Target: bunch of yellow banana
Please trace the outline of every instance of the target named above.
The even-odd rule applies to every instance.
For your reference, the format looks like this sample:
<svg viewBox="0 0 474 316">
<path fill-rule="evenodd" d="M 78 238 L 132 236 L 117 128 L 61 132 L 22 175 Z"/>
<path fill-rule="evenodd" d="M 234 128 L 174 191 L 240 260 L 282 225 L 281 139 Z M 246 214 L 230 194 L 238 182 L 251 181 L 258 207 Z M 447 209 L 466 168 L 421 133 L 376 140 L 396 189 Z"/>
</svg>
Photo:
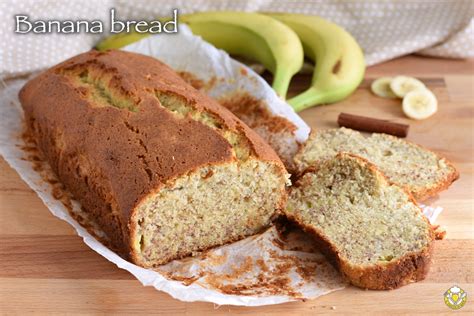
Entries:
<svg viewBox="0 0 474 316">
<path fill-rule="evenodd" d="M 291 78 L 300 70 L 303 64 L 304 55 L 316 63 L 310 88 L 288 101 L 297 112 L 314 105 L 337 102 L 345 98 L 355 90 L 363 78 L 365 66 L 362 50 L 352 36 L 339 26 L 318 17 L 298 14 L 267 14 L 219 11 L 221 12 L 205 12 L 186 15 L 181 16 L 180 21 L 186 23 L 195 35 L 200 35 L 203 39 L 233 55 L 239 55 L 259 62 L 274 75 L 272 86 L 280 97 L 285 98 Z M 109 38 L 96 47 L 100 50 L 119 48 L 142 38 L 145 35 L 133 33 L 129 35 L 120 35 Z"/>
<path fill-rule="evenodd" d="M 256 13 L 236 12 L 205 12 L 182 16 L 181 21 L 188 24 L 194 34 L 198 35 L 218 48 L 225 50 L 230 54 L 243 56 L 261 63 L 261 64 L 274 75 L 272 86 L 280 97 L 285 98 L 292 76 L 302 68 L 304 58 L 302 45 L 296 34 L 284 24 L 268 16 Z"/>
<path fill-rule="evenodd" d="M 337 102 L 349 96 L 358 86 L 363 78 L 365 70 L 365 64 L 363 52 L 353 37 L 342 28 L 335 24 L 318 17 L 298 14 L 270 14 L 270 16 L 281 21 L 290 27 L 299 37 L 303 45 L 305 55 L 315 63 L 315 67 L 310 88 L 298 95 L 288 101 L 297 112 L 314 105 Z"/>
</svg>

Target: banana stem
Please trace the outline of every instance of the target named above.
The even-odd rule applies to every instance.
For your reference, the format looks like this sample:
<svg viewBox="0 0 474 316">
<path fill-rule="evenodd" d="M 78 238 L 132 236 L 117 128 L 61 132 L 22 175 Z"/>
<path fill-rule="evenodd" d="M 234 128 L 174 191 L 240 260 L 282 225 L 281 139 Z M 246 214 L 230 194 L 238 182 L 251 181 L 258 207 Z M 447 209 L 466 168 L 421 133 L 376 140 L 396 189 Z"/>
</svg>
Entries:
<svg viewBox="0 0 474 316">
<path fill-rule="evenodd" d="M 287 101 L 293 108 L 297 113 L 307 108 L 314 106 L 319 105 L 323 103 L 324 94 L 319 91 L 313 87 L 310 88 L 296 96 L 292 98 Z"/>
<path fill-rule="evenodd" d="M 286 99 L 286 97 L 290 82 L 291 78 L 292 77 L 287 74 L 277 70 L 274 74 L 273 82 L 272 83 L 272 87 L 280 98 L 285 99 Z"/>
</svg>

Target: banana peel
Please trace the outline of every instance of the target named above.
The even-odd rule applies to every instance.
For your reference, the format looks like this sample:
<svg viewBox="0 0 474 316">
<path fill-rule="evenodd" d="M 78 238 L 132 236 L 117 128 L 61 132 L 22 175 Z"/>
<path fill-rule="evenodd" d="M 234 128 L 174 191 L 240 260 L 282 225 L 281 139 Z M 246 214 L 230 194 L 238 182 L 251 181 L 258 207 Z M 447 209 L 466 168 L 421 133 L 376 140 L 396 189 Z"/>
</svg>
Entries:
<svg viewBox="0 0 474 316">
<path fill-rule="evenodd" d="M 108 37 L 95 46 L 96 50 L 103 51 L 111 49 L 119 49 L 126 46 L 138 41 L 149 36 L 149 33 L 138 33 L 134 31 L 133 32 L 116 34 Z"/>
<path fill-rule="evenodd" d="M 342 28 L 335 24 L 318 17 L 299 14 L 267 14 L 270 16 L 281 21 L 294 30 L 300 39 L 303 45 L 305 55 L 316 64 L 310 88 L 298 95 L 288 100 L 288 102 L 297 112 L 316 105 L 338 102 L 344 99 L 352 93 L 359 85 L 363 79 L 365 71 L 365 64 L 363 52 L 360 47 L 352 36 Z"/>
<path fill-rule="evenodd" d="M 204 12 L 181 16 L 180 20 L 188 25 L 194 34 L 198 35 L 218 48 L 222 49 L 231 54 L 242 56 L 259 62 L 273 74 L 272 87 L 280 97 L 285 99 L 291 79 L 302 67 L 304 58 L 302 45 L 294 31 L 283 23 L 268 16 L 257 13 L 220 11 L 216 12 Z"/>
</svg>

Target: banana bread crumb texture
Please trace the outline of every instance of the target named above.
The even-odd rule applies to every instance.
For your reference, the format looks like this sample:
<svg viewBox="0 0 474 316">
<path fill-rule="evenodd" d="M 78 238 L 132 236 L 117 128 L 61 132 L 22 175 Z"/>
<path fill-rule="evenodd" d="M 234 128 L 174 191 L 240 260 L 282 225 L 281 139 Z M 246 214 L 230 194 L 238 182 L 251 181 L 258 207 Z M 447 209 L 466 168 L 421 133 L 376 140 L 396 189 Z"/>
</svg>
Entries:
<svg viewBox="0 0 474 316">
<path fill-rule="evenodd" d="M 291 190 L 286 211 L 286 216 L 315 237 L 316 242 L 331 261 L 340 271 L 348 281 L 357 286 L 372 289 L 392 289 L 408 283 L 423 279 L 428 271 L 434 236 L 431 226 L 410 195 L 398 186 L 389 183 L 376 167 L 364 159 L 347 153 L 341 153 L 336 156 L 323 162 L 315 169 L 308 169 Z"/>
<path fill-rule="evenodd" d="M 296 155 L 294 160 L 300 173 L 312 165 L 317 165 L 321 161 L 334 156 L 339 152 L 349 152 L 368 160 L 377 166 L 387 177 L 390 181 L 405 188 L 418 200 L 422 200 L 432 196 L 445 189 L 459 177 L 459 173 L 449 161 L 428 150 L 417 145 L 390 135 L 375 133 L 368 137 L 364 137 L 361 133 L 347 128 L 340 128 L 317 131 L 312 134 Z"/>
</svg>

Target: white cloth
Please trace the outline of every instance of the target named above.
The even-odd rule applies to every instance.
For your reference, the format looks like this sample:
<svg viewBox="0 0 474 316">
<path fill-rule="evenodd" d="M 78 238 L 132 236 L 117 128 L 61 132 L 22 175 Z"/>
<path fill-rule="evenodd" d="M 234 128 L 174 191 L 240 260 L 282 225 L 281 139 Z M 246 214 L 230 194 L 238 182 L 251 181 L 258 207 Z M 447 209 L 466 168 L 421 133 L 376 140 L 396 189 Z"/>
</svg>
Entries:
<svg viewBox="0 0 474 316">
<path fill-rule="evenodd" d="M 19 75 L 51 66 L 65 59 L 90 49 L 102 37 L 108 35 L 72 34 L 14 34 L 15 22 L 13 16 L 19 14 L 27 14 L 32 21 L 39 19 L 66 19 L 73 20 L 77 19 L 102 20 L 108 31 L 109 9 L 114 7 L 119 20 L 134 19 L 141 20 L 146 19 L 153 20 L 160 16 L 170 16 L 172 8 L 178 8 L 181 14 L 212 10 L 232 10 L 272 12 L 291 12 L 317 15 L 339 24 L 352 33 L 364 50 L 367 64 L 371 65 L 414 52 L 432 56 L 458 58 L 474 57 L 474 35 L 473 2 L 469 0 L 445 1 L 425 1 L 419 0 L 403 1 L 316 1 L 300 0 L 292 1 L 270 0 L 226 0 L 222 1 L 200 0 L 151 1 L 147 0 L 130 1 L 124 0 L 83 0 L 79 1 L 15 0 L 1 0 L 0 8 L 0 77 Z"/>
</svg>

